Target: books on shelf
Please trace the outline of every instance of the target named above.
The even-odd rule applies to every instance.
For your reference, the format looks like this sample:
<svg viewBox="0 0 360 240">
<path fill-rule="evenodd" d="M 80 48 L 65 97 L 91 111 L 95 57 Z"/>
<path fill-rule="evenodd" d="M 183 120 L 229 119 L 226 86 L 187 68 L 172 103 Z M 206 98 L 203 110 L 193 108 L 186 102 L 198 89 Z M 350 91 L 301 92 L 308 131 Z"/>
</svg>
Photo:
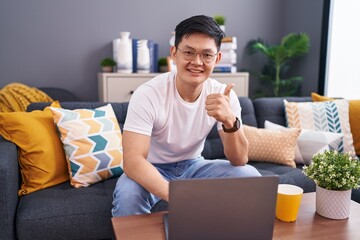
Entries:
<svg viewBox="0 0 360 240">
<path fill-rule="evenodd" d="M 152 40 L 148 40 L 148 46 L 150 53 L 150 72 L 153 73 L 157 72 L 158 70 L 158 44 L 156 43 Z"/>
<path fill-rule="evenodd" d="M 222 43 L 224 43 L 228 42 L 237 44 L 237 37 L 233 36 L 227 36 L 222 39 Z"/>
<path fill-rule="evenodd" d="M 237 71 L 237 67 L 235 65 L 229 64 L 218 64 L 214 67 L 213 72 L 214 73 L 236 73 Z"/>
<path fill-rule="evenodd" d="M 237 62 L 237 56 L 236 52 L 237 46 L 237 38 L 233 36 L 228 36 L 230 37 L 224 37 L 221 44 L 220 50 L 222 54 L 222 57 L 220 61 L 215 67 L 213 71 L 215 74 L 215 72 L 220 73 L 233 73 L 237 72 L 237 66 L 236 68 Z"/>
</svg>

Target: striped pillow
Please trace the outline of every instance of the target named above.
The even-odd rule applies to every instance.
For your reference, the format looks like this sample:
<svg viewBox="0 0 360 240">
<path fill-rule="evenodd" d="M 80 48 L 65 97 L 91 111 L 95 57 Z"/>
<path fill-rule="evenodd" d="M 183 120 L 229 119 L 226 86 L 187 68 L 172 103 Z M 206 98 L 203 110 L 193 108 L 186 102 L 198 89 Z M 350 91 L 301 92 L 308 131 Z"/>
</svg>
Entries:
<svg viewBox="0 0 360 240">
<path fill-rule="evenodd" d="M 345 100 L 339 100 L 323 102 L 289 102 L 284 100 L 285 109 L 287 124 L 290 127 L 330 132 L 343 134 L 343 139 L 340 143 L 338 148 L 339 152 L 347 152 L 354 156 L 355 156 L 355 152 L 353 144 L 353 138 L 350 130 L 349 117 L 349 103 Z"/>
<path fill-rule="evenodd" d="M 50 107 L 55 122 L 61 135 L 61 138 L 68 163 L 68 168 L 70 175 L 70 181 L 71 185 L 77 188 L 82 187 L 86 187 L 97 182 L 113 177 L 122 175 L 122 134 L 112 107 L 109 103 L 108 105 L 94 109 L 82 109 L 70 110 Z"/>
</svg>

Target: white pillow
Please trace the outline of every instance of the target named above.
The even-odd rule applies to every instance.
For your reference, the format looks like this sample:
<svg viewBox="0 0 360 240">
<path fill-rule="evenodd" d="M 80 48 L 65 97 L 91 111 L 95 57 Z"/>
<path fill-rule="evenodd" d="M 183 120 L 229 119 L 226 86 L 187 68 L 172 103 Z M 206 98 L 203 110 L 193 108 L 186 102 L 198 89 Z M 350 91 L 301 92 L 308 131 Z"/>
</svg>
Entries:
<svg viewBox="0 0 360 240">
<path fill-rule="evenodd" d="M 295 162 L 299 164 L 304 164 L 308 165 L 311 161 L 314 154 L 320 153 L 326 150 L 338 150 L 340 144 L 343 138 L 343 134 L 339 133 L 335 133 L 323 131 L 319 131 L 304 129 L 302 129 L 297 141 L 297 147 L 295 151 Z M 275 130 L 277 129 L 286 128 L 286 127 L 276 124 L 266 120 L 265 123 L 265 129 L 271 129 Z"/>
</svg>

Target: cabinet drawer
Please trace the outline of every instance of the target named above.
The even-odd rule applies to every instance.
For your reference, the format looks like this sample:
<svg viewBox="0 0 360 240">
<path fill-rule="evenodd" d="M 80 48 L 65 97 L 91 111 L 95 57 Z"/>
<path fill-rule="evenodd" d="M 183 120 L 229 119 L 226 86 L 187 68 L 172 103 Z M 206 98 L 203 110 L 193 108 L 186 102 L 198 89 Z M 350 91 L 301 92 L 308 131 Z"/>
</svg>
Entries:
<svg viewBox="0 0 360 240">
<path fill-rule="evenodd" d="M 99 73 L 98 78 L 98 87 L 99 101 L 108 102 L 128 102 L 130 99 L 132 94 L 137 88 L 139 86 L 149 80 L 158 75 L 160 73 L 140 74 L 130 74 L 108 73 Z M 244 72 L 245 73 L 236 73 L 232 74 L 224 73 L 215 73 L 210 77 L 226 84 L 233 83 L 235 84 L 233 89 L 238 96 L 248 96 L 248 82 L 249 74 Z"/>
</svg>

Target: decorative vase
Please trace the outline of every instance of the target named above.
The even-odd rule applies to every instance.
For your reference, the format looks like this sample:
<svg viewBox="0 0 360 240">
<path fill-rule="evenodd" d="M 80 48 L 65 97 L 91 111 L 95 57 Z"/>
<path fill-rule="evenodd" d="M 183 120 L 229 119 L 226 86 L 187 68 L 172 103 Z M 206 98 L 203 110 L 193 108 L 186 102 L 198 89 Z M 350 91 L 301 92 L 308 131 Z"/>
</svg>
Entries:
<svg viewBox="0 0 360 240">
<path fill-rule="evenodd" d="M 169 42 L 169 43 L 171 47 L 174 46 L 175 46 L 175 32 L 174 30 L 171 34 L 171 36 Z"/>
<path fill-rule="evenodd" d="M 122 32 L 120 33 L 121 39 L 120 37 L 117 53 L 117 72 L 122 73 L 132 73 L 133 69 L 132 40 L 129 38 L 130 32 Z"/>
<path fill-rule="evenodd" d="M 320 215 L 327 218 L 334 219 L 344 219 L 348 218 L 350 213 L 351 193 L 351 189 L 342 191 L 328 190 L 317 185 L 316 186 L 316 212 Z"/>
<path fill-rule="evenodd" d="M 138 41 L 137 52 L 137 72 L 140 73 L 149 73 L 150 71 L 150 52 L 148 46 L 148 41 L 146 40 L 140 40 Z"/>
</svg>

